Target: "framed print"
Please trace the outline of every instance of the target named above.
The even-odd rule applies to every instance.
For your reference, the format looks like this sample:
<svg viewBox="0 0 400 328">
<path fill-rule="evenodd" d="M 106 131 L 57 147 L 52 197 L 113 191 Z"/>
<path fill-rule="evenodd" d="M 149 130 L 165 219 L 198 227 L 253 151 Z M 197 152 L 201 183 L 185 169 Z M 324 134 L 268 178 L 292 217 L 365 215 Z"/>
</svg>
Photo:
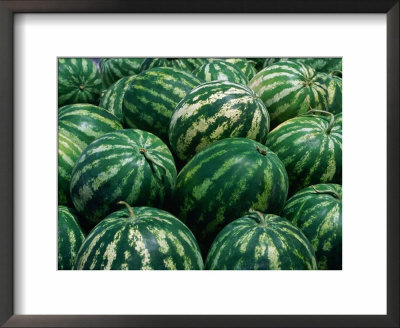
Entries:
<svg viewBox="0 0 400 328">
<path fill-rule="evenodd" d="M 1 1 L 1 104 L 2 114 L 1 201 L 3 214 L 0 223 L 1 275 L 0 322 L 5 326 L 264 326 L 268 327 L 331 326 L 398 326 L 398 182 L 399 76 L 398 55 L 399 1 L 302 2 L 281 1 L 186 4 L 182 2 L 100 1 L 78 3 L 67 1 Z M 336 256 L 327 255 L 335 239 L 325 240 L 320 248 L 293 211 L 306 210 L 304 198 L 312 194 L 341 205 L 340 210 L 324 202 L 324 216 L 333 215 L 340 228 L 327 225 L 316 229 L 342 235 Z M 333 168 L 315 180 L 298 170 L 310 158 L 301 149 L 311 149 L 317 135 L 337 135 L 341 156 L 334 156 L 324 165 Z M 323 133 L 310 129 L 290 146 L 283 143 L 293 122 L 323 126 Z M 60 231 L 60 218 L 82 230 L 76 234 L 70 224 L 65 237 L 83 244 L 65 251 Z M 233 235 L 249 222 L 256 223 L 261 235 Z M 234 202 L 242 185 L 248 185 L 247 199 Z M 253 172 L 259 172 L 264 162 L 268 173 L 251 180 Z M 206 110 L 218 112 L 219 118 L 204 119 Z M 343 184 L 343 189 L 325 189 L 324 183 Z M 292 167 L 290 163 L 294 151 L 301 153 Z M 243 132 L 247 115 L 251 118 L 248 130 Z M 300 100 L 293 104 L 284 101 L 285 97 Z M 327 149 L 334 153 L 336 145 L 333 141 Z M 259 242 L 247 253 L 250 248 L 248 240 Z M 122 225 L 109 236 L 106 231 Z M 282 91 L 273 85 L 286 85 Z"/>
</svg>

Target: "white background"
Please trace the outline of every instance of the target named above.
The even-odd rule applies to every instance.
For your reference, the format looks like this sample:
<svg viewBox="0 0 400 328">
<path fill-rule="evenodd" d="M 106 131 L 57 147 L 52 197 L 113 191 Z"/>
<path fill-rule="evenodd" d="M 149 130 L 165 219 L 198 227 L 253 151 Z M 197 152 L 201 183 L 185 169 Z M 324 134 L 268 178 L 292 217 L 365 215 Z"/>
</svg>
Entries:
<svg viewBox="0 0 400 328">
<path fill-rule="evenodd" d="M 15 216 L 15 314 L 386 314 L 386 37 L 386 19 L 384 15 L 92 15 L 20 15 L 15 16 Z M 344 189 L 343 228 L 343 271 L 320 272 L 282 271 L 256 272 L 58 272 L 56 243 L 57 199 L 57 115 L 56 56 L 96 57 L 113 56 L 208 56 L 278 57 L 295 56 L 343 56 L 343 140 L 343 185 Z"/>
</svg>

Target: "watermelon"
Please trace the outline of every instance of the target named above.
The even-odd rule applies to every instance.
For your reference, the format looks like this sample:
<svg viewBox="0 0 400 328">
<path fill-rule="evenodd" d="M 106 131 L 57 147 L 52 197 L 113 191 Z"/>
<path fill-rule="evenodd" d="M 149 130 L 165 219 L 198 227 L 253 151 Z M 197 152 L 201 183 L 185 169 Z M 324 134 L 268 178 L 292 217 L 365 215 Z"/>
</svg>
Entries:
<svg viewBox="0 0 400 328">
<path fill-rule="evenodd" d="M 297 61 L 300 62 L 304 63 L 314 68 L 317 72 L 326 73 L 340 73 L 340 77 L 341 76 L 342 66 L 342 59 L 340 58 L 298 58 Z"/>
<path fill-rule="evenodd" d="M 142 63 L 144 59 L 142 58 L 105 58 L 100 60 L 100 65 L 101 77 L 103 82 L 103 86 L 106 88 L 110 87 L 110 86 L 121 78 L 137 74 L 140 72 L 140 68 Z"/>
<path fill-rule="evenodd" d="M 75 261 L 76 256 L 85 238 L 84 234 L 79 224 L 79 220 L 74 210 L 65 206 L 58 206 L 58 270 L 71 270 Z"/>
<path fill-rule="evenodd" d="M 120 79 L 103 92 L 101 96 L 99 106 L 104 108 L 116 116 L 118 120 L 122 123 L 123 121 L 123 116 L 122 109 L 124 97 L 125 93 L 128 88 L 130 84 L 136 76 L 130 76 L 124 77 Z"/>
<path fill-rule="evenodd" d="M 265 63 L 266 58 L 248 58 L 246 59 L 250 61 L 255 64 L 253 64 L 257 72 L 258 72 L 263 69 L 264 61 Z"/>
<path fill-rule="evenodd" d="M 72 204 L 69 193 L 69 187 L 71 176 L 72 171 L 75 163 L 77 159 L 78 159 L 84 148 L 78 144 L 77 144 L 66 135 L 62 132 L 59 131 L 58 136 L 58 205 L 70 205 Z"/>
<path fill-rule="evenodd" d="M 313 184 L 334 182 L 341 184 L 342 166 L 342 138 L 341 121 L 335 124 L 334 115 L 328 112 L 321 112 L 313 109 L 309 114 L 293 118 L 281 124 L 269 133 L 266 145 L 277 154 L 285 166 L 289 177 L 290 193 L 291 195 L 303 188 Z M 328 114 L 331 118 L 322 115 Z"/>
<path fill-rule="evenodd" d="M 178 216 L 193 232 L 197 239 L 204 255 L 206 255 L 208 248 L 216 235 L 225 225 L 244 214 L 251 208 L 270 213 L 280 213 L 286 201 L 288 189 L 288 178 L 283 164 L 276 155 L 263 145 L 250 139 L 242 138 L 230 138 L 217 141 L 194 156 L 183 168 L 178 176 L 174 201 L 177 206 L 175 210 Z"/>
<path fill-rule="evenodd" d="M 102 83 L 100 74 L 95 64 L 92 60 L 85 58 L 58 58 L 58 105 L 59 107 L 70 104 L 83 103 L 89 103 L 97 105 L 98 104 L 102 89 Z"/>
<path fill-rule="evenodd" d="M 342 187 L 337 184 L 317 184 L 301 190 L 288 200 L 284 208 L 284 216 L 302 230 L 305 235 L 309 240 L 316 254 L 317 263 L 319 269 L 337 270 L 342 270 Z"/>
<path fill-rule="evenodd" d="M 140 72 L 142 72 L 148 69 L 156 67 L 171 67 L 190 72 L 194 71 L 193 70 L 207 62 L 208 62 L 208 59 L 202 58 L 146 58 L 141 65 Z"/>
<path fill-rule="evenodd" d="M 74 268 L 78 270 L 202 270 L 204 266 L 199 247 L 191 231 L 178 219 L 168 212 L 159 209 L 148 207 L 131 207 L 125 202 L 118 203 L 126 205 L 129 209 L 123 209 L 112 213 L 99 223 L 90 233 L 79 251 Z"/>
<path fill-rule="evenodd" d="M 342 132 L 342 113 L 338 113 L 340 114 L 336 114 L 334 118 L 334 122 L 332 130 L 335 131 L 340 131 L 341 134 Z"/>
<path fill-rule="evenodd" d="M 328 110 L 327 91 L 324 84 L 317 81 L 315 77 L 315 71 L 309 66 L 299 63 L 291 61 L 282 61 L 266 68 L 256 74 L 249 84 L 249 87 L 253 89 L 261 98 L 266 106 L 270 115 L 272 128 L 285 121 L 298 115 L 306 112 L 311 108 L 323 110 Z"/>
<path fill-rule="evenodd" d="M 295 58 L 266 58 L 263 64 L 262 68 L 264 68 L 272 65 L 280 61 L 286 61 L 291 60 L 289 61 L 294 61 L 297 59 Z"/>
<path fill-rule="evenodd" d="M 73 169 L 70 187 L 70 192 L 73 204 L 79 213 L 84 217 L 87 222 L 93 226 L 110 213 L 116 209 L 117 202 L 122 200 L 132 205 L 161 207 L 164 201 L 170 197 L 174 190 L 176 182 L 176 170 L 173 158 L 167 146 L 156 136 L 148 132 L 134 129 L 126 129 L 105 134 L 91 143 L 82 153 Z"/>
<path fill-rule="evenodd" d="M 204 64 L 193 71 L 193 74 L 202 80 L 208 82 L 218 80 L 227 80 L 231 82 L 247 85 L 248 84 L 248 80 L 242 71 L 235 65 L 225 61 L 216 59 Z"/>
<path fill-rule="evenodd" d="M 321 73 L 316 74 L 316 79 L 319 83 L 324 84 L 327 90 L 328 100 L 328 111 L 333 112 L 331 113 L 337 114 L 342 112 L 342 79 L 339 77 L 331 74 Z"/>
<path fill-rule="evenodd" d="M 255 140 L 261 143 L 265 143 L 269 129 L 269 114 L 263 103 L 253 91 L 246 86 L 226 81 L 214 81 L 202 84 L 187 94 L 177 106 L 172 117 L 169 128 L 169 141 L 172 148 L 181 161 L 187 161 L 197 153 L 214 142 L 225 138 L 234 137 L 244 137 Z"/>
<path fill-rule="evenodd" d="M 156 67 L 145 71 L 134 78 L 125 93 L 122 109 L 123 113 L 124 123 L 127 127 L 141 129 L 155 134 L 166 142 L 168 141 L 168 128 L 172 114 L 176 106 L 183 97 L 196 86 L 203 82 L 190 73 L 175 68 L 167 67 Z"/>
<path fill-rule="evenodd" d="M 118 122 L 117 118 L 108 112 L 103 108 L 89 104 L 75 104 L 61 107 L 58 111 L 58 197 L 59 205 L 72 205 L 69 193 L 70 180 L 73 168 L 78 158 L 87 145 L 103 134 L 117 130 L 122 129 L 122 125 Z"/>
<path fill-rule="evenodd" d="M 206 263 L 206 269 L 217 270 L 317 270 L 315 255 L 313 250 L 309 242 L 303 233 L 295 226 L 286 219 L 273 214 L 266 214 L 256 211 L 252 211 L 246 215 L 235 220 L 226 226 L 218 235 L 214 241 L 207 256 Z"/>
<path fill-rule="evenodd" d="M 294 61 L 305 64 L 312 67 L 316 71 L 320 73 L 324 73 L 336 75 L 341 76 L 342 66 L 342 58 L 267 58 L 265 61 L 263 66 L 264 68 L 272 65 L 280 61 L 288 61 L 286 60 Z"/>
<path fill-rule="evenodd" d="M 255 68 L 254 63 L 244 58 L 229 58 L 224 60 L 238 67 L 246 77 L 249 80 L 254 77 L 255 74 L 256 76 L 257 71 Z"/>
</svg>

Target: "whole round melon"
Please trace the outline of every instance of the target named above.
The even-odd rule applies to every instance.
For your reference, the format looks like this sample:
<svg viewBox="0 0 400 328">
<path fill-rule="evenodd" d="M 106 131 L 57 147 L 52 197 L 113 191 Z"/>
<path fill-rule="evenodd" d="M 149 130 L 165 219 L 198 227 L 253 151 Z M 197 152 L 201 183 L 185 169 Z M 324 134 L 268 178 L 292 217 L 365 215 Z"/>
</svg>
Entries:
<svg viewBox="0 0 400 328">
<path fill-rule="evenodd" d="M 104 91 L 102 93 L 100 100 L 99 106 L 105 108 L 111 113 L 116 116 L 121 123 L 123 122 L 123 116 L 122 109 L 125 93 L 128 88 L 130 84 L 136 76 L 132 74 L 132 76 L 123 77 L 117 81 Z"/>
<path fill-rule="evenodd" d="M 249 83 L 249 87 L 257 94 L 258 94 L 264 103 L 270 115 L 271 121 L 271 126 L 275 127 L 281 123 L 300 114 L 306 113 L 310 108 L 324 110 L 328 109 L 327 91 L 325 85 L 317 81 L 315 72 L 310 66 L 292 61 L 281 61 L 267 67 L 255 75 Z"/>
<path fill-rule="evenodd" d="M 124 95 L 123 108 L 123 115 L 124 123 L 127 127 L 141 129 L 153 133 L 165 141 L 168 141 L 168 127 L 174 110 L 176 106 L 183 97 L 194 88 L 203 82 L 190 73 L 175 68 L 167 67 L 156 67 L 145 71 L 132 80 Z"/>
<path fill-rule="evenodd" d="M 69 189 L 71 176 L 74 165 L 82 152 L 92 141 L 106 133 L 121 129 L 122 126 L 116 117 L 103 108 L 89 104 L 75 104 L 61 107 L 58 111 L 58 197 L 59 205 L 72 205 L 69 193 Z"/>
<path fill-rule="evenodd" d="M 252 209 L 273 213 L 280 213 L 286 201 L 288 190 L 288 178 L 283 164 L 276 155 L 263 145 L 250 139 L 242 138 L 231 138 L 218 141 L 197 154 L 184 166 L 178 176 L 174 200 L 177 205 L 176 214 L 194 233 L 205 256 L 213 240 L 217 234 L 224 226 Z"/>
<path fill-rule="evenodd" d="M 309 242 L 303 233 L 295 226 L 286 219 L 273 214 L 264 214 L 258 211 L 252 211 L 246 215 L 235 220 L 229 224 L 218 234 L 211 247 L 206 260 L 206 269 L 215 270 L 317 270 L 315 255 L 313 250 Z"/>
<path fill-rule="evenodd" d="M 212 81 L 200 85 L 187 94 L 178 104 L 172 116 L 169 128 L 169 141 L 172 148 L 181 161 L 186 162 L 196 154 L 211 144 L 219 140 L 232 137 L 243 137 L 255 140 L 261 143 L 265 143 L 269 129 L 269 114 L 263 103 L 253 91 L 246 86 L 227 81 Z"/>
<path fill-rule="evenodd" d="M 329 270 L 342 270 L 342 187 L 337 184 L 317 184 L 303 189 L 298 192 L 288 200 L 284 208 L 284 216 L 302 230 L 310 242 L 316 254 L 317 263 L 320 270 L 326 269 Z"/>
<path fill-rule="evenodd" d="M 82 153 L 73 169 L 70 187 L 70 193 L 74 206 L 87 222 L 93 226 L 106 216 L 115 210 L 117 201 L 123 201 L 136 206 L 163 206 L 164 201 L 169 199 L 174 190 L 176 182 L 176 169 L 172 155 L 167 146 L 156 136 L 148 132 L 134 129 L 125 129 L 106 134 L 92 142 Z"/>
<path fill-rule="evenodd" d="M 78 252 L 85 238 L 85 236 L 79 224 L 79 220 L 74 210 L 65 206 L 58 206 L 58 270 L 70 270 L 72 269 Z"/>
<path fill-rule="evenodd" d="M 236 83 L 246 85 L 248 84 L 248 80 L 242 71 L 235 65 L 223 60 L 215 59 L 208 62 L 197 68 L 192 73 L 202 80 L 208 82 L 219 80 L 225 80 Z"/>
<path fill-rule="evenodd" d="M 104 58 L 100 60 L 100 68 L 101 76 L 103 83 L 104 87 L 107 88 L 120 79 L 124 77 L 130 76 L 139 73 L 141 65 L 144 59 L 142 58 Z"/>
<path fill-rule="evenodd" d="M 332 114 L 337 114 L 342 112 L 342 79 L 339 77 L 331 74 L 321 73 L 317 73 L 317 81 L 325 85 L 327 90 L 328 100 L 328 111 L 334 113 Z"/>
<path fill-rule="evenodd" d="M 341 120 L 335 124 L 335 119 L 333 114 L 326 112 L 312 111 L 310 114 L 296 117 L 281 124 L 269 133 L 266 145 L 277 155 L 284 164 L 289 177 L 289 183 L 290 187 L 289 194 L 291 195 L 303 188 L 313 184 L 334 182 L 341 184 L 342 174 L 342 137 Z M 327 113 L 329 117 L 325 116 Z"/>
<path fill-rule="evenodd" d="M 145 58 L 141 66 L 140 73 L 148 69 L 158 67 L 171 67 L 182 70 L 187 72 L 191 72 L 208 61 L 206 58 Z"/>
<path fill-rule="evenodd" d="M 203 269 L 204 265 L 198 245 L 191 231 L 179 220 L 168 212 L 159 209 L 148 207 L 129 207 L 126 209 L 120 210 L 109 215 L 96 226 L 88 236 L 78 254 L 75 269 L 80 270 L 198 270 Z"/>
<path fill-rule="evenodd" d="M 247 60 L 248 59 L 242 58 L 228 58 L 224 60 L 238 67 L 246 77 L 249 81 L 250 80 L 256 75 L 257 71 L 255 68 L 255 62 Z"/>
<path fill-rule="evenodd" d="M 98 105 L 102 89 L 102 83 L 100 74 L 95 64 L 92 60 L 85 58 L 58 58 L 58 105 L 59 107 L 70 104 L 83 103 L 89 103 Z"/>
</svg>

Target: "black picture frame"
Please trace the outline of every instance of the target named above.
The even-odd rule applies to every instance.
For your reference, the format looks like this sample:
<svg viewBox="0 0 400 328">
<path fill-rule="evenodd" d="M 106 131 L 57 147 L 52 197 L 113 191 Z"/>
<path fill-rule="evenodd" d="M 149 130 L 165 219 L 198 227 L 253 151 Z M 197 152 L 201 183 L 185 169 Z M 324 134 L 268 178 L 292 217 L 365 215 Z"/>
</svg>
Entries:
<svg viewBox="0 0 400 328">
<path fill-rule="evenodd" d="M 391 0 L 222 0 L 185 1 L 181 0 L 145 0 L 135 1 L 113 0 L 80 1 L 48 0 L 38 1 L 0 0 L 0 109 L 1 113 L 0 126 L 0 206 L 1 210 L 0 229 L 0 323 L 5 327 L 145 327 L 161 326 L 182 327 L 242 327 L 399 327 L 399 148 L 399 1 Z M 13 20 L 15 13 L 122 13 L 144 13 L 385 13 L 387 18 L 387 315 L 299 315 L 283 316 L 279 315 L 229 316 L 220 315 L 206 316 L 197 315 L 193 316 L 164 315 L 152 316 L 125 315 L 121 316 L 57 315 L 14 315 L 13 281 L 13 209 L 15 200 L 13 184 L 13 137 L 14 131 L 13 108 Z"/>
</svg>

